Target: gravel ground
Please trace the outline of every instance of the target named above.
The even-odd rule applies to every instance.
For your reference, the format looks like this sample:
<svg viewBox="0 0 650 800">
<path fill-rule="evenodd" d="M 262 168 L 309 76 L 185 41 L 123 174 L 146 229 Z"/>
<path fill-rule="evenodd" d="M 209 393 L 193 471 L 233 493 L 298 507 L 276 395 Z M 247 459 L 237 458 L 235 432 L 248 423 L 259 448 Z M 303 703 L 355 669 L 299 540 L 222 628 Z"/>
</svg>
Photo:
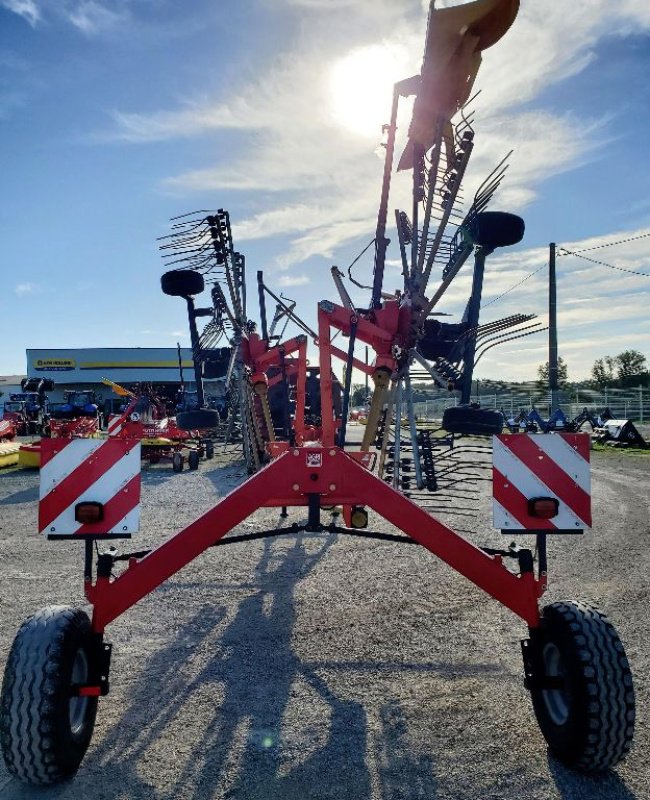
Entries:
<svg viewBox="0 0 650 800">
<path fill-rule="evenodd" d="M 612 773 L 594 779 L 569 772 L 548 755 L 523 684 L 519 640 L 527 634 L 523 623 L 421 548 L 321 534 L 299 534 L 208 551 L 109 627 L 108 638 L 114 645 L 111 694 L 101 700 L 93 741 L 76 779 L 55 789 L 35 790 L 19 785 L 0 767 L 0 800 L 30 798 L 154 800 L 228 798 L 239 800 L 367 800 L 516 800 L 650 799 L 648 716 L 650 641 L 647 635 L 650 514 L 648 491 L 650 458 L 615 452 L 593 454 L 594 531 L 586 535 L 551 544 L 548 602 L 575 597 L 604 607 L 620 631 L 635 674 L 638 718 L 635 746 L 628 760 Z M 0 474 L 0 664 L 4 663 L 18 624 L 34 610 L 51 602 L 82 604 L 82 549 L 77 543 L 44 543 L 36 532 L 38 477 L 34 473 L 15 471 Z M 241 464 L 220 460 L 202 463 L 198 473 L 173 474 L 167 465 L 143 470 L 143 533 L 125 548 L 138 549 L 164 540 L 243 479 Z M 481 530 L 477 543 L 503 547 L 503 538 L 492 531 L 486 496 L 478 504 L 480 522 L 464 519 L 460 527 Z M 272 527 L 279 519 L 276 511 L 259 511 L 239 531 Z M 373 529 L 391 530 L 390 526 L 370 517 Z"/>
</svg>

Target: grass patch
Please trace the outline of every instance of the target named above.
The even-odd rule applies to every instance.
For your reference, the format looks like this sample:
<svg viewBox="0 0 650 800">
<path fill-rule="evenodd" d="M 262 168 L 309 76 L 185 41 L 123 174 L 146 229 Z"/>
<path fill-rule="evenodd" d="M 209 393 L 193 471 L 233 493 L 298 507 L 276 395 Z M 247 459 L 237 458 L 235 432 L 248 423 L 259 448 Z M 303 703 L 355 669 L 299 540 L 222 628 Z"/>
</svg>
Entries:
<svg viewBox="0 0 650 800">
<path fill-rule="evenodd" d="M 616 447 L 605 444 L 594 442 L 591 449 L 595 452 L 611 454 L 625 454 L 642 456 L 646 457 L 650 457 L 650 448 L 620 447 Z"/>
</svg>

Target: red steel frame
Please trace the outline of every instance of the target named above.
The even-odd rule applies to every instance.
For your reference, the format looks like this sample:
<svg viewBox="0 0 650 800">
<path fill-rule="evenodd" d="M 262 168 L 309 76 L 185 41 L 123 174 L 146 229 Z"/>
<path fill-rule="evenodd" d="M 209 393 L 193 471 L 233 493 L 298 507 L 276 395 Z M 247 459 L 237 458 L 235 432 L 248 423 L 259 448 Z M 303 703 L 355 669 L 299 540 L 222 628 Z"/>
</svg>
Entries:
<svg viewBox="0 0 650 800">
<path fill-rule="evenodd" d="M 407 346 L 412 324 L 410 308 L 400 307 L 398 301 L 387 301 L 383 308 L 372 312 L 372 319 L 325 301 L 319 305 L 319 342 L 321 377 L 322 435 L 312 446 L 303 446 L 297 436 L 297 447 L 277 441 L 271 451 L 276 457 L 197 520 L 142 558 L 131 558 L 126 570 L 116 578 L 98 577 L 94 583 L 87 577 L 84 590 L 93 608 L 92 631 L 102 634 L 108 624 L 219 540 L 259 508 L 280 507 L 305 507 L 315 495 L 322 506 L 367 506 L 522 618 L 530 628 L 538 628 L 540 621 L 538 602 L 545 588 L 545 575 L 537 579 L 532 571 L 515 575 L 504 565 L 500 556 L 488 554 L 439 521 L 367 469 L 367 454 L 345 450 L 335 444 L 337 425 L 333 413 L 324 413 L 332 407 L 331 355 L 347 358 L 346 354 L 331 345 L 330 331 L 333 327 L 349 335 L 354 324 L 357 338 L 374 348 L 377 356 L 371 372 L 381 369 L 393 371 L 400 351 Z M 251 366 L 260 372 L 275 364 L 277 347 L 265 353 L 265 342 L 257 337 L 249 342 L 246 358 Z M 304 370 L 306 366 L 306 341 L 303 336 L 283 345 L 285 352 L 298 352 L 298 391 L 297 416 L 304 408 Z M 297 419 L 297 429 L 305 422 Z"/>
</svg>

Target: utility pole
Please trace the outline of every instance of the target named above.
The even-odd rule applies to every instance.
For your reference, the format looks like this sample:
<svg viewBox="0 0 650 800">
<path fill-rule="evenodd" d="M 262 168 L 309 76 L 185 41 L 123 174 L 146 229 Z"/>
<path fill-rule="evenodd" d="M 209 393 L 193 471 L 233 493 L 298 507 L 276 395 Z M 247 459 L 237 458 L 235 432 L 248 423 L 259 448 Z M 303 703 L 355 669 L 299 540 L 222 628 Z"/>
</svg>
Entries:
<svg viewBox="0 0 650 800">
<path fill-rule="evenodd" d="M 559 409 L 558 394 L 558 353 L 557 330 L 557 307 L 556 284 L 556 243 L 550 243 L 549 248 L 549 362 L 548 377 L 551 400 L 550 415 Z"/>
</svg>

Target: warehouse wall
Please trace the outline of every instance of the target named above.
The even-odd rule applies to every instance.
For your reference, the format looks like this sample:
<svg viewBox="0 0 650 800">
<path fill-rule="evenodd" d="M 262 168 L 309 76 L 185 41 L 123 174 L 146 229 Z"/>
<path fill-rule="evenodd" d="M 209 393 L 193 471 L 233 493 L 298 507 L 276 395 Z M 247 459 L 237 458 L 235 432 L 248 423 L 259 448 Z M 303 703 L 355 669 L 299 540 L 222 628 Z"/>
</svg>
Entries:
<svg viewBox="0 0 650 800">
<path fill-rule="evenodd" d="M 26 351 L 28 377 L 51 378 L 57 386 L 97 387 L 104 377 L 119 383 L 143 382 L 156 384 L 180 382 L 177 348 L 84 348 L 80 349 L 30 349 Z M 190 348 L 181 348 L 181 356 L 185 380 L 192 379 L 193 362 Z"/>
</svg>

